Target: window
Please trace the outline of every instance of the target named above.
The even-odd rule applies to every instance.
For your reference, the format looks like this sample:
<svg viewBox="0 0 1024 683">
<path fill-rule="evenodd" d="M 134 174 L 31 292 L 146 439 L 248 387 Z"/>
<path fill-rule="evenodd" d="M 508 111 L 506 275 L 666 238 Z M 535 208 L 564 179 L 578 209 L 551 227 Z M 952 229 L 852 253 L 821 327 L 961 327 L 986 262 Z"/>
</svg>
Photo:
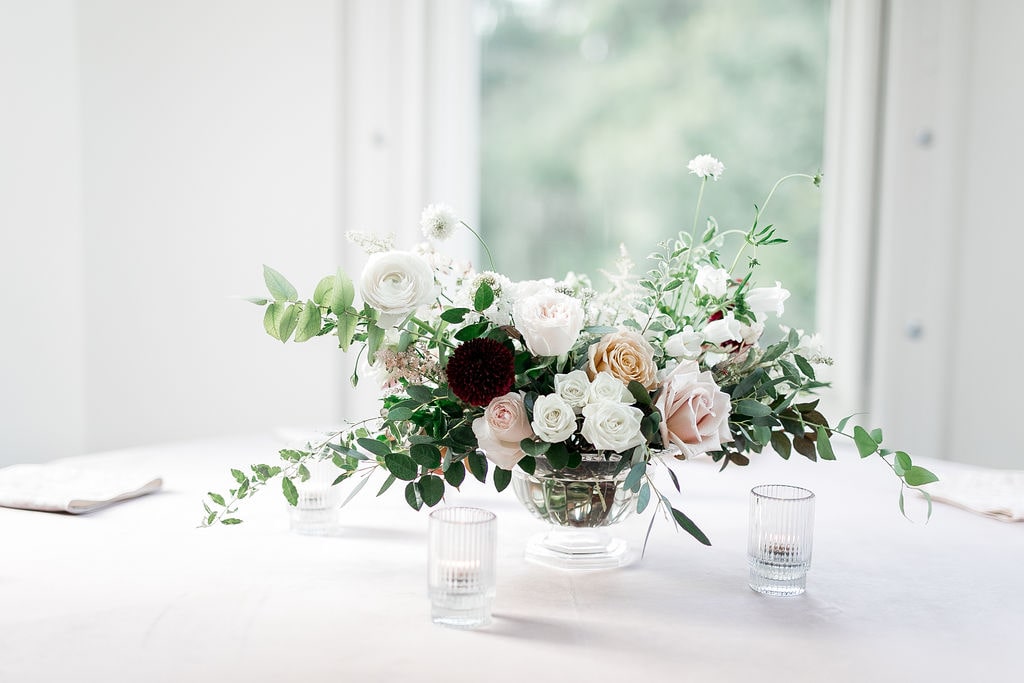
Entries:
<svg viewBox="0 0 1024 683">
<path fill-rule="evenodd" d="M 476 5 L 481 54 L 481 229 L 496 255 L 498 268 L 517 279 L 561 275 L 570 270 L 588 272 L 599 286 L 598 269 L 611 269 L 622 241 L 639 265 L 657 242 L 690 228 L 699 183 L 687 176 L 686 161 L 700 153 L 711 153 L 726 163 L 725 175 L 705 190 L 704 208 L 725 228 L 746 228 L 774 181 L 791 172 L 815 173 L 820 167 L 823 147 L 828 14 L 827 0 L 730 1 L 700 0 L 478 0 Z M 756 255 L 763 265 L 757 275 L 761 285 L 781 280 L 794 294 L 787 304 L 786 320 L 795 327 L 813 328 L 820 196 L 814 188 L 795 182 L 780 188 L 764 218 L 792 243 L 781 249 L 762 248 Z"/>
</svg>

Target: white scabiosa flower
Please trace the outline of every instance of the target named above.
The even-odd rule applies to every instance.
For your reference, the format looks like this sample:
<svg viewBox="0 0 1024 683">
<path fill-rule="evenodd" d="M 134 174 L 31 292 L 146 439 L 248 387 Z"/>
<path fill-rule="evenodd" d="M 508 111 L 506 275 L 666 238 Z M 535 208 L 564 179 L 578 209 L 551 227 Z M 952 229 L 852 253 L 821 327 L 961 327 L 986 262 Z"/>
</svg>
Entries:
<svg viewBox="0 0 1024 683">
<path fill-rule="evenodd" d="M 576 431 L 576 415 L 572 407 L 557 394 L 538 396 L 534 404 L 532 426 L 534 433 L 542 440 L 549 443 L 560 443 L 571 437 Z"/>
<path fill-rule="evenodd" d="M 424 209 L 421 215 L 420 226 L 423 233 L 427 238 L 442 241 L 449 239 L 456 229 L 460 221 L 452 208 L 444 204 L 431 204 Z"/>
<path fill-rule="evenodd" d="M 716 158 L 706 154 L 701 154 L 690 160 L 687 167 L 690 172 L 703 179 L 711 178 L 713 180 L 717 180 L 724 171 L 724 165 Z"/>
</svg>

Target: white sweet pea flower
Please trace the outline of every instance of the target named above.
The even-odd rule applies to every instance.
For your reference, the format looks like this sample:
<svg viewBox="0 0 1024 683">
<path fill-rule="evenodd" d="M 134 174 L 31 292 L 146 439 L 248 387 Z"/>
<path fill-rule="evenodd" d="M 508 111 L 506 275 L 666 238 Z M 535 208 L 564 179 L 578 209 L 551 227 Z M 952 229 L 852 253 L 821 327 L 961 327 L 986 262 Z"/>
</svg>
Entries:
<svg viewBox="0 0 1024 683">
<path fill-rule="evenodd" d="M 585 371 L 581 370 L 575 370 L 566 374 L 556 374 L 554 380 L 555 392 L 578 414 L 587 402 L 591 383 Z"/>
<path fill-rule="evenodd" d="M 778 318 L 784 313 L 784 303 L 790 296 L 790 292 L 781 286 L 780 281 L 773 287 L 765 287 L 753 288 L 744 296 L 748 306 L 757 316 L 759 320 L 763 319 L 767 313 L 774 312 Z"/>
<path fill-rule="evenodd" d="M 679 332 L 669 337 L 665 342 L 664 346 L 666 354 L 674 358 L 691 360 L 695 359 L 701 354 L 704 337 L 702 333 L 694 331 L 692 326 L 687 325 Z"/>
<path fill-rule="evenodd" d="M 583 410 L 584 421 L 581 431 L 583 437 L 599 450 L 607 450 L 621 453 L 641 444 L 645 441 L 640 429 L 643 412 L 638 408 L 614 401 L 604 401 L 587 405 Z"/>
<path fill-rule="evenodd" d="M 694 283 L 697 288 L 701 293 L 719 298 L 724 297 L 727 291 L 727 286 L 729 275 L 726 270 L 707 264 L 698 267 Z"/>
<path fill-rule="evenodd" d="M 728 312 L 721 318 L 708 323 L 704 328 L 703 333 L 706 341 L 717 346 L 722 347 L 729 342 L 741 343 L 744 337 L 742 323 L 735 318 L 733 312 Z"/>
<path fill-rule="evenodd" d="M 458 227 L 460 221 L 452 208 L 444 204 L 431 204 L 424 209 L 421 215 L 420 224 L 421 230 L 427 238 L 442 241 L 449 239 Z"/>
<path fill-rule="evenodd" d="M 515 327 L 521 333 L 530 352 L 539 356 L 557 356 L 567 353 L 575 344 L 584 325 L 584 311 L 581 303 L 573 297 L 551 290 L 534 294 L 516 302 L 513 309 Z"/>
<path fill-rule="evenodd" d="M 562 442 L 574 435 L 576 428 L 576 415 L 572 407 L 557 394 L 551 394 L 538 397 L 534 403 L 532 427 L 536 435 L 545 442 L 552 443 Z"/>
<path fill-rule="evenodd" d="M 587 396 L 587 404 L 607 402 L 623 403 L 631 405 L 636 401 L 624 383 L 608 372 L 602 371 L 596 375 L 589 385 Z"/>
<path fill-rule="evenodd" d="M 377 325 L 384 328 L 395 326 L 418 308 L 432 302 L 435 295 L 434 273 L 426 260 L 417 254 L 401 251 L 390 251 L 371 254 L 360 276 L 359 289 L 362 299 L 379 312 Z"/>
<path fill-rule="evenodd" d="M 689 161 L 687 167 L 690 172 L 703 179 L 711 178 L 713 180 L 717 180 L 724 171 L 724 164 L 716 158 L 706 154 L 701 154 Z"/>
</svg>

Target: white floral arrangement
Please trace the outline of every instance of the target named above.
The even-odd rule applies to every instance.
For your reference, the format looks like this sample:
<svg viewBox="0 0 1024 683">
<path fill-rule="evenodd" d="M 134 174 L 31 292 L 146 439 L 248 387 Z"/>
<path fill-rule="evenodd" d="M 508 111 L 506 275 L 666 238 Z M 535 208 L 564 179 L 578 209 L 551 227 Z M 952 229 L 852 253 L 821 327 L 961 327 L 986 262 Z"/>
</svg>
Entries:
<svg viewBox="0 0 1024 683">
<path fill-rule="evenodd" d="M 745 250 L 784 244 L 773 227 L 759 225 L 762 214 L 781 182 L 798 177 L 820 185 L 820 175 L 793 174 L 778 180 L 747 230 L 721 230 L 712 216 L 698 232 L 705 185 L 722 177 L 724 165 L 711 155 L 699 155 L 687 167 L 701 182 L 692 229 L 659 244 L 645 273 L 639 276 L 624 248 L 605 288 L 598 290 L 587 276 L 571 273 L 563 278 L 514 282 L 496 270 L 485 242 L 446 205 L 431 205 L 422 212 L 421 229 L 428 242 L 410 251 L 395 250 L 392 239 L 351 232 L 346 237 L 370 255 L 355 284 L 342 270 L 319 281 L 311 298 L 303 300 L 280 272 L 263 267 L 270 297 L 251 300 L 264 308 L 264 330 L 282 343 L 330 336 L 344 352 L 357 346 L 381 387 L 381 418 L 349 426 L 304 449 L 282 449 L 280 463 L 231 471 L 238 486 L 205 502 L 203 524 L 238 524 L 237 505 L 278 476 L 287 501 L 297 504 L 296 482 L 309 478 L 309 462 L 328 459 L 339 469 L 335 484 L 358 477 L 354 496 L 378 470 L 386 475 L 378 495 L 400 480 L 410 507 L 435 506 L 470 475 L 503 491 L 514 470 L 560 472 L 578 468 L 585 455 L 616 461 L 642 512 L 652 500 L 670 510 L 672 521 L 704 544 L 711 543 L 697 525 L 656 488 L 650 471 L 655 465 L 702 456 L 725 465 L 744 465 L 768 448 L 787 460 L 793 451 L 812 460 L 833 460 L 832 436 L 850 437 L 862 457 L 878 455 L 900 480 L 900 510 L 905 487 L 918 487 L 937 478 L 902 452 L 882 447 L 882 431 L 848 426 L 850 417 L 830 425 L 811 394 L 829 385 L 816 377 L 815 366 L 831 364 L 818 336 L 783 327 L 781 340 L 766 344 L 766 325 L 782 316 L 790 293 L 779 283 L 755 287 L 756 259 L 740 260 Z M 480 272 L 441 253 L 433 245 L 467 228 L 483 244 L 491 269 Z M 730 267 L 723 267 L 722 248 L 728 239 L 743 240 Z"/>
</svg>

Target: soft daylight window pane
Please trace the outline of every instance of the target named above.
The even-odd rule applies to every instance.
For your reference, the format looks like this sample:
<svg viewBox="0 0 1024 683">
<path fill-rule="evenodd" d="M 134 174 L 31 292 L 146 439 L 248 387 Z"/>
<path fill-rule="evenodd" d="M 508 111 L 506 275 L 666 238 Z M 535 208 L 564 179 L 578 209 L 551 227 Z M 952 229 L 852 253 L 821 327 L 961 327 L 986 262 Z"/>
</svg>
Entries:
<svg viewBox="0 0 1024 683">
<path fill-rule="evenodd" d="M 611 268 L 623 241 L 639 265 L 657 242 L 691 226 L 699 182 L 685 170 L 687 161 L 701 152 L 716 155 L 727 165 L 723 177 L 705 191 L 705 208 L 725 228 L 746 228 L 776 178 L 791 172 L 815 173 L 820 168 L 823 139 L 828 9 L 826 0 L 687 0 L 479 0 L 477 7 L 481 46 L 481 228 L 496 255 L 498 268 L 516 278 L 560 277 L 570 270 L 587 272 L 602 286 L 597 270 Z M 781 280 L 792 292 L 785 319 L 795 327 L 813 328 L 820 193 L 808 183 L 794 181 L 778 191 L 765 216 L 791 244 L 781 249 L 761 248 L 756 257 L 765 265 L 756 276 L 762 285 Z"/>
</svg>

